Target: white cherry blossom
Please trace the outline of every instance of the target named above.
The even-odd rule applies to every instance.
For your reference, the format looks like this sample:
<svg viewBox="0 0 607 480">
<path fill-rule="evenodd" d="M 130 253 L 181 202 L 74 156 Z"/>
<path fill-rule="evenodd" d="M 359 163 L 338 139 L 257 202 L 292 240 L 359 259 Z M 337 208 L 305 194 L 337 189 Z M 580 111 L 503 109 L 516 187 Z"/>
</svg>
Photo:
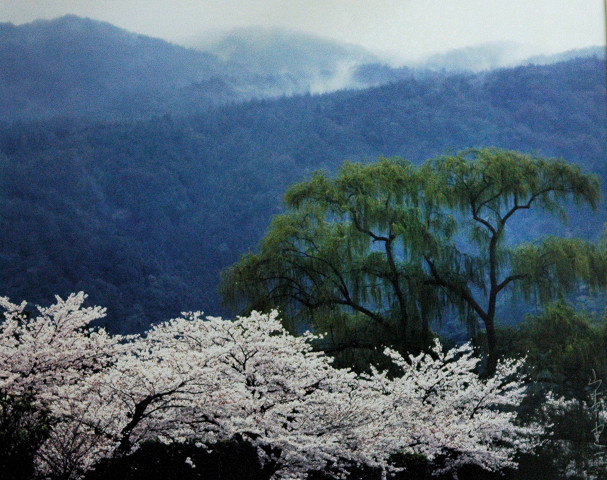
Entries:
<svg viewBox="0 0 607 480">
<path fill-rule="evenodd" d="M 431 353 L 405 357 L 390 349 L 385 352 L 402 374 L 394 377 L 374 369 L 368 376 L 333 367 L 331 358 L 312 349 L 313 335 L 291 336 L 282 326 L 276 313 L 256 313 L 230 321 L 194 313 L 153 326 L 144 336 L 119 337 L 86 327 L 105 313 L 101 308 L 82 308 L 86 296 L 80 292 L 43 309 L 35 317 L 24 314 L 25 304 L 15 305 L 2 297 L 0 304 L 5 310 L 5 321 L 0 326 L 0 390 L 16 395 L 31 392 L 41 408 L 49 409 L 55 423 L 49 438 L 38 453 L 38 470 L 77 478 L 102 458 L 128 454 L 148 439 L 169 443 L 190 440 L 204 444 L 235 438 L 256 446 L 263 464 L 278 479 L 305 478 L 307 471 L 330 468 L 338 473 L 348 465 L 363 464 L 381 469 L 385 475 L 391 472 L 390 455 L 400 452 L 420 453 L 435 463 L 437 471 L 455 470 L 467 462 L 494 471 L 514 464 L 514 453 L 531 449 L 542 430 L 537 426 L 517 426 L 514 408 L 521 402 L 525 387 L 518 372 L 522 361 L 506 360 L 499 365 L 495 376 L 484 381 L 474 372 L 479 361 L 468 344 L 445 352 L 437 340 Z"/>
</svg>

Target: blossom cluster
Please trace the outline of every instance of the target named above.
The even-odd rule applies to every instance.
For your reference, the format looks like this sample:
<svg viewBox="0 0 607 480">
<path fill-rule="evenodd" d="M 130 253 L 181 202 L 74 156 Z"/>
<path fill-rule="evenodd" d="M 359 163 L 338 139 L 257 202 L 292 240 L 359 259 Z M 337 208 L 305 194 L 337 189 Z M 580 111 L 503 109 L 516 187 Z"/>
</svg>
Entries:
<svg viewBox="0 0 607 480">
<path fill-rule="evenodd" d="M 126 455 L 148 440 L 171 442 L 193 441 L 203 445 L 236 437 L 255 446 L 264 465 L 271 467 L 275 479 L 303 479 L 309 471 L 329 468 L 337 474 L 349 465 L 367 465 L 391 473 L 390 457 L 396 453 L 419 453 L 437 464 L 437 471 L 452 471 L 464 464 L 475 464 L 491 471 L 514 465 L 515 453 L 531 449 L 542 430 L 536 426 L 518 426 L 513 408 L 521 402 L 524 389 L 519 370 L 522 362 L 510 360 L 500 363 L 494 377 L 482 380 L 474 371 L 479 361 L 468 344 L 445 352 L 437 340 L 432 352 L 406 358 L 389 348 L 385 352 L 400 372 L 399 376 L 374 370 L 364 375 L 333 367 L 331 358 L 312 349 L 313 334 L 294 336 L 283 329 L 276 313 L 255 313 L 230 321 L 193 312 L 155 326 L 143 335 L 113 336 L 89 325 L 104 315 L 102 308 L 83 308 L 86 296 L 79 292 L 47 308 L 39 307 L 36 317 L 25 312 L 25 303 L 18 305 L 0 297 L 5 319 L 0 326 L 0 391 L 15 395 L 32 394 L 39 407 L 49 411 L 53 419 L 51 433 L 36 455 L 39 472 L 77 478 L 102 458 Z"/>
</svg>

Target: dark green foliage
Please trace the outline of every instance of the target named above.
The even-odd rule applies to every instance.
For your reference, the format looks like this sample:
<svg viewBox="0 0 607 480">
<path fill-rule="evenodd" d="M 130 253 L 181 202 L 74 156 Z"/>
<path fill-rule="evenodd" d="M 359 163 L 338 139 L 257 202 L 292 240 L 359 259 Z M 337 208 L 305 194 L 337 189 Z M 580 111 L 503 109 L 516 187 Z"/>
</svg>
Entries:
<svg viewBox="0 0 607 480">
<path fill-rule="evenodd" d="M 381 472 L 377 469 L 372 468 L 365 466 L 354 466 L 346 470 L 346 478 L 350 480 L 381 480 Z M 338 473 L 327 469 L 327 471 L 314 471 L 308 472 L 307 480 L 334 480 Z"/>
<path fill-rule="evenodd" d="M 589 381 L 595 372 L 598 378 L 607 383 L 607 324 L 605 320 L 599 324 L 592 323 L 588 315 L 567 305 L 562 300 L 546 307 L 540 315 L 528 315 L 523 323 L 516 328 L 501 329 L 498 333 L 501 345 L 500 350 L 501 355 L 515 355 L 526 356 L 529 373 L 534 381 L 559 394 L 582 399 L 587 399 Z"/>
<path fill-rule="evenodd" d="M 436 474 L 436 465 L 427 460 L 424 456 L 416 454 L 398 454 L 391 457 L 392 465 L 401 470 L 386 477 L 392 480 L 451 480 L 455 478 L 461 480 L 516 480 L 523 479 L 515 469 L 508 469 L 498 472 L 491 472 L 473 465 L 464 465 L 457 470 L 454 478 L 453 472 L 446 474 Z M 381 480 L 382 476 L 381 471 L 369 467 L 359 466 L 354 466 L 346 470 L 346 479 L 351 480 Z M 336 477 L 331 475 L 331 471 L 319 472 L 313 471 L 308 474 L 308 480 L 332 480 Z M 556 480 L 556 477 L 539 477 L 529 477 L 540 480 L 548 478 Z M 556 471 L 552 469 L 544 472 Z"/>
<path fill-rule="evenodd" d="M 48 414 L 35 406 L 33 399 L 29 396 L 15 396 L 9 393 L 0 391 L 0 477 L 4 480 L 27 480 L 33 478 L 34 470 L 34 458 L 38 450 L 47 437 L 50 430 L 50 418 Z"/>
<path fill-rule="evenodd" d="M 575 403 L 563 410 L 543 409 L 546 405 L 545 395 L 551 385 L 534 381 L 530 386 L 529 394 L 518 414 L 532 421 L 540 421 L 546 428 L 543 443 L 536 448 L 533 454 L 523 455 L 519 458 L 519 468 L 509 472 L 508 477 L 516 480 L 529 478 L 540 480 L 547 478 L 562 480 L 569 478 L 577 480 L 588 478 L 588 475 L 597 475 L 593 478 L 605 480 L 607 473 L 607 458 L 605 448 L 596 446 L 593 431 L 596 425 L 594 416 L 583 404 Z M 603 434 L 599 440 L 603 446 L 607 435 Z M 584 395 L 577 400 L 589 401 Z"/>
<path fill-rule="evenodd" d="M 500 354 L 510 356 L 526 356 L 526 367 L 530 382 L 529 394 L 521 409 L 522 415 L 535 420 L 545 402 L 545 395 L 549 390 L 568 399 L 575 399 L 592 405 L 592 395 L 596 389 L 599 398 L 605 398 L 605 387 L 607 379 L 607 318 L 599 322 L 592 321 L 589 315 L 559 301 L 546 307 L 541 314 L 528 316 L 518 328 L 501 329 L 498 333 Z M 595 425 L 593 414 L 575 403 L 565 411 L 548 412 L 539 418 L 545 425 L 551 425 L 546 441 L 534 456 L 523 456 L 520 470 L 512 478 L 545 478 L 537 474 L 531 474 L 535 470 L 553 471 L 550 478 L 565 478 L 564 472 L 568 469 L 578 471 L 570 478 L 579 478 L 582 471 L 590 471 L 593 467 L 589 461 L 601 452 L 593 444 L 592 431 Z M 604 432 L 599 443 L 606 444 L 607 432 Z M 596 377 L 601 383 L 589 384 Z M 604 479 L 607 471 L 600 474 Z"/>
<path fill-rule="evenodd" d="M 258 459 L 256 449 L 249 444 L 229 441 L 207 446 L 209 449 L 197 447 L 190 443 L 165 445 L 157 442 L 149 442 L 127 457 L 104 460 L 86 474 L 85 480 L 242 480 L 268 480 L 272 475 L 272 470 L 262 466 Z M 449 480 L 452 476 L 434 476 L 432 464 L 420 455 L 402 454 L 393 456 L 393 465 L 404 470 L 388 477 L 394 480 Z M 354 465 L 346 470 L 347 480 L 381 480 L 381 472 L 374 468 Z M 339 472 L 333 471 L 330 467 L 325 471 L 310 471 L 307 476 L 311 480 L 333 480 Z M 473 480 L 484 471 L 464 467 L 459 477 L 462 480 Z M 186 463 L 188 457 L 195 468 Z"/>
</svg>

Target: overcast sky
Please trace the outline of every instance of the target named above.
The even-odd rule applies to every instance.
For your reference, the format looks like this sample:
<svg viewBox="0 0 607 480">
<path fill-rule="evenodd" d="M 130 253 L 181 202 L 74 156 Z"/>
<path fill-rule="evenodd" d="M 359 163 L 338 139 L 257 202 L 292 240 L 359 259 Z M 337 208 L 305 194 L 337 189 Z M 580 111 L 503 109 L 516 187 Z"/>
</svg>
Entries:
<svg viewBox="0 0 607 480">
<path fill-rule="evenodd" d="M 537 47 L 538 52 L 549 53 L 605 43 L 605 25 L 604 2 L 600 0 L 0 0 L 0 21 L 22 24 L 39 18 L 52 18 L 69 13 L 106 21 L 129 30 L 181 43 L 212 30 L 254 25 L 286 27 L 360 45 L 375 52 L 382 51 L 396 57 L 408 59 L 446 50 L 493 41 L 512 41 Z"/>
</svg>

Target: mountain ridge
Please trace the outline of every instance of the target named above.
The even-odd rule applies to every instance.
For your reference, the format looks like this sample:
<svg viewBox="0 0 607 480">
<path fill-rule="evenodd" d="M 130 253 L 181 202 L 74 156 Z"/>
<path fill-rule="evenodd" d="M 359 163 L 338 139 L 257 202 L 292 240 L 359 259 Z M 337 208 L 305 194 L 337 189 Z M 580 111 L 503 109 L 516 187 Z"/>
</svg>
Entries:
<svg viewBox="0 0 607 480">
<path fill-rule="evenodd" d="M 382 155 L 403 157 L 417 163 L 453 150 L 492 146 L 563 158 L 601 176 L 604 189 L 607 184 L 607 117 L 605 97 L 605 64 L 597 59 L 579 59 L 552 65 L 524 67 L 448 77 L 412 78 L 369 89 L 237 103 L 188 116 L 168 115 L 142 120 L 54 119 L 32 123 L 14 122 L 0 124 L 0 231 L 4 232 L 0 248 L 0 291 L 15 299 L 26 298 L 42 303 L 75 290 L 87 290 L 92 303 L 108 305 L 109 324 L 114 330 L 141 331 L 153 322 L 177 315 L 181 309 L 204 310 L 213 314 L 222 313 L 215 290 L 220 270 L 257 245 L 272 215 L 280 212 L 280 199 L 287 186 L 304 179 L 319 168 L 333 173 L 344 160 L 367 162 Z M 547 218 L 529 217 L 520 229 L 521 235 L 554 233 L 596 239 L 607 217 L 603 203 L 596 215 L 578 211 L 566 228 Z"/>
<path fill-rule="evenodd" d="M 18 26 L 10 23 L 0 25 L 0 120 L 42 120 L 54 117 L 80 117 L 102 119 L 143 119 L 166 114 L 177 115 L 193 115 L 222 105 L 249 101 L 255 98 L 270 98 L 311 93 L 316 94 L 345 89 L 362 89 L 407 79 L 446 76 L 453 72 L 446 70 L 433 71 L 416 66 L 393 68 L 357 47 L 305 34 L 295 34 L 288 30 L 263 31 L 264 47 L 255 47 L 255 40 L 243 38 L 242 32 L 235 40 L 241 51 L 231 58 L 221 58 L 217 55 L 127 31 L 106 22 L 71 15 L 52 20 L 40 20 Z"/>
</svg>

